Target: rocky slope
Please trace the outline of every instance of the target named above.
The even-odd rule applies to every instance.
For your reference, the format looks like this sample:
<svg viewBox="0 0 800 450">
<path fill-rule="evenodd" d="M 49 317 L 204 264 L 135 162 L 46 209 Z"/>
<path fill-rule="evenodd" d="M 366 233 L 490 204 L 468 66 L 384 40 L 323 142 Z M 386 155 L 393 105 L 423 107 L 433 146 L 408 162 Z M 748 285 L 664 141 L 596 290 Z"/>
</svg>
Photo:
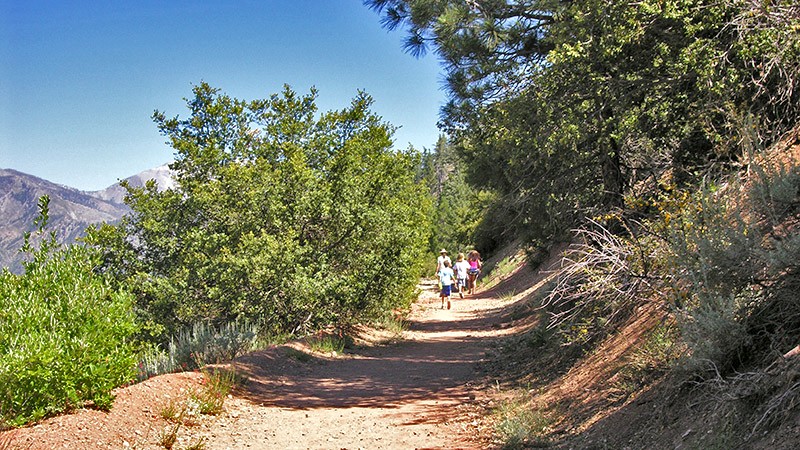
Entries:
<svg viewBox="0 0 800 450">
<path fill-rule="evenodd" d="M 5 267 L 15 272 L 20 272 L 25 255 L 19 252 L 25 232 L 34 230 L 33 222 L 39 212 L 37 205 L 39 197 L 47 194 L 50 198 L 50 213 L 49 230 L 55 231 L 60 242 L 69 243 L 82 236 L 89 225 L 103 222 L 114 223 L 130 210 L 123 202 L 125 190 L 117 183 L 101 191 L 87 192 L 50 182 L 40 178 L 10 169 L 0 169 L 0 267 Z M 161 188 L 174 187 L 174 182 L 166 165 L 133 176 L 127 179 L 134 186 L 140 186 L 150 179 L 155 179 Z"/>
</svg>

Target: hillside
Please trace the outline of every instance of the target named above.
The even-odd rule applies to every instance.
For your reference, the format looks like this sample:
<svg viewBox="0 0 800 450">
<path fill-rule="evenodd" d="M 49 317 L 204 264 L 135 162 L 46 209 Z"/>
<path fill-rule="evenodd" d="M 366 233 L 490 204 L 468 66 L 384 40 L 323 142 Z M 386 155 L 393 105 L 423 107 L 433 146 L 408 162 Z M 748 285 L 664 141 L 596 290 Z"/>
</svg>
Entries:
<svg viewBox="0 0 800 450">
<path fill-rule="evenodd" d="M 130 210 L 123 202 L 125 190 L 117 183 L 101 191 L 87 192 L 50 182 L 40 178 L 10 169 L 0 169 L 0 267 L 8 267 L 14 272 L 19 272 L 24 255 L 18 252 L 22 244 L 24 233 L 33 230 L 33 222 L 39 212 L 37 207 L 38 199 L 45 194 L 50 197 L 50 215 L 49 230 L 55 231 L 60 242 L 69 243 L 82 236 L 89 225 L 103 222 L 114 223 Z M 125 179 L 134 187 L 142 186 L 148 179 L 155 179 L 161 189 L 172 188 L 174 184 L 167 166 L 160 166 Z"/>
<path fill-rule="evenodd" d="M 56 232 L 60 242 L 71 242 L 82 235 L 89 224 L 118 221 L 128 210 L 124 205 L 101 199 L 83 191 L 53 183 L 43 179 L 9 169 L 0 169 L 0 235 L 0 267 L 8 267 L 13 271 L 20 271 L 23 256 L 18 251 L 22 245 L 24 232 L 33 231 L 33 222 L 39 212 L 37 206 L 39 197 L 47 194 L 50 198 L 50 216 L 49 229 Z"/>
</svg>

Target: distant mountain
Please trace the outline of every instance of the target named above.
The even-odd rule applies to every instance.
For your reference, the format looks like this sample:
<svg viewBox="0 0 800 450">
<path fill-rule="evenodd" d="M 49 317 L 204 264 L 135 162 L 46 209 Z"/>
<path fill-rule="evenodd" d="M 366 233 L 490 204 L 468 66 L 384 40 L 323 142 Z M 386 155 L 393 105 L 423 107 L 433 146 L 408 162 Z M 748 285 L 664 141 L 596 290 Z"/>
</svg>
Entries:
<svg viewBox="0 0 800 450">
<path fill-rule="evenodd" d="M 19 253 L 25 232 L 34 230 L 33 222 L 38 213 L 38 200 L 43 194 L 50 197 L 50 217 L 48 229 L 56 232 L 59 242 L 70 243 L 84 234 L 88 225 L 104 222 L 113 223 L 129 212 L 129 208 L 123 203 L 124 189 L 117 183 L 101 191 L 87 192 L 50 182 L 46 180 L 10 169 L 0 169 L 0 267 L 6 267 L 17 273 L 21 271 L 21 263 L 26 255 Z M 140 186 L 150 179 L 155 179 L 161 189 L 171 188 L 175 185 L 167 166 L 161 166 L 127 178 L 132 186 Z"/>
<path fill-rule="evenodd" d="M 146 170 L 138 174 L 124 179 L 133 187 L 141 187 L 148 181 L 152 179 L 155 180 L 161 190 L 174 188 L 176 184 L 172 175 L 172 172 L 166 164 L 155 168 Z M 107 188 L 99 191 L 90 192 L 89 194 L 97 198 L 109 201 L 118 204 L 123 204 L 123 200 L 126 193 L 125 189 L 117 183 Z"/>
</svg>

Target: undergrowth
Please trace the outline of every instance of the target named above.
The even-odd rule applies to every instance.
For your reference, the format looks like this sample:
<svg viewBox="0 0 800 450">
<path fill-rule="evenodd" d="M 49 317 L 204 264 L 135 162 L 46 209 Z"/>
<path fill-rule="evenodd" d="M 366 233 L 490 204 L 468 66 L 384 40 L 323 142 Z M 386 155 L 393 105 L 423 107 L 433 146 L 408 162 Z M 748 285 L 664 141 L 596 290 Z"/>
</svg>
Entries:
<svg viewBox="0 0 800 450">
<path fill-rule="evenodd" d="M 204 322 L 195 324 L 190 330 L 186 330 L 170 340 L 165 351 L 153 346 L 141 353 L 138 368 L 138 379 L 143 380 L 161 374 L 198 369 L 208 364 L 217 364 L 231 360 L 246 353 L 270 345 L 260 337 L 261 328 L 259 324 L 243 320 L 238 320 L 216 327 Z"/>
<path fill-rule="evenodd" d="M 333 354 L 342 354 L 347 344 L 348 340 L 345 336 L 339 336 L 327 333 L 319 333 L 306 339 L 306 342 L 311 350 L 318 353 Z"/>
<path fill-rule="evenodd" d="M 224 410 L 224 403 L 233 388 L 247 382 L 234 370 L 216 368 L 203 371 L 203 379 L 201 388 L 192 390 L 184 398 L 170 399 L 159 410 L 159 415 L 169 423 L 158 433 L 157 438 L 159 445 L 168 450 L 173 449 L 178 442 L 180 430 L 184 427 L 191 427 L 199 425 L 199 415 L 220 415 Z M 186 445 L 182 450 L 201 449 L 205 448 L 206 439 L 202 437 Z"/>
<path fill-rule="evenodd" d="M 739 439 L 748 440 L 788 420 L 800 400 L 800 376 L 788 377 L 777 368 L 782 355 L 800 342 L 800 263 L 800 167 L 794 164 L 752 163 L 747 171 L 709 179 L 688 189 L 663 184 L 661 191 L 630 201 L 633 212 L 611 214 L 590 222 L 577 231 L 578 241 L 566 255 L 567 264 L 552 291 L 543 303 L 550 318 L 549 326 L 559 334 L 566 344 L 588 350 L 628 322 L 643 305 L 655 302 L 659 311 L 669 316 L 664 325 L 653 330 L 632 354 L 614 380 L 617 391 L 625 397 L 667 371 L 712 393 L 721 409 L 744 408 L 752 419 L 752 429 L 731 431 Z"/>
<path fill-rule="evenodd" d="M 486 273 L 479 276 L 479 278 L 483 280 L 483 289 L 486 290 L 498 285 L 503 279 L 514 271 L 518 266 L 517 256 L 515 255 L 501 259 L 494 267 L 485 266 Z"/>
<path fill-rule="evenodd" d="M 110 408 L 114 400 L 112 389 L 134 379 L 135 355 L 130 339 L 136 330 L 132 308 L 133 297 L 125 291 L 113 288 L 107 277 L 95 270 L 101 261 L 99 255 L 91 249 L 80 245 L 63 247 L 57 242 L 55 232 L 46 233 L 50 200 L 45 196 L 40 199 L 36 234 L 26 234 L 22 250 L 30 255 L 22 275 L 14 275 L 4 268 L 0 275 L 0 427 L 24 425 L 86 404 L 102 409 Z M 34 245 L 35 240 L 39 242 L 37 249 Z"/>
<path fill-rule="evenodd" d="M 495 420 L 495 434 L 502 449 L 518 449 L 534 447 L 545 447 L 549 445 L 549 441 L 546 436 L 552 423 L 551 419 L 539 408 L 533 402 L 530 394 L 526 391 L 514 392 L 511 398 L 502 401 L 493 413 Z"/>
</svg>

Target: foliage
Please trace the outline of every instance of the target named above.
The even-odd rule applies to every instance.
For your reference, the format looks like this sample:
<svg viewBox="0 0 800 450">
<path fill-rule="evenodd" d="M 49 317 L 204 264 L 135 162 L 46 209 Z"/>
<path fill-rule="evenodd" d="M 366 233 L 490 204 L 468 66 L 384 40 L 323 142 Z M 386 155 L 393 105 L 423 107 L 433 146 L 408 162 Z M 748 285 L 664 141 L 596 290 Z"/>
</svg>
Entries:
<svg viewBox="0 0 800 450">
<path fill-rule="evenodd" d="M 387 314 L 375 321 L 373 325 L 382 330 L 389 332 L 391 336 L 386 340 L 391 341 L 401 338 L 404 332 L 408 330 L 410 323 L 401 316 L 393 314 Z"/>
<path fill-rule="evenodd" d="M 327 333 L 319 333 L 314 336 L 307 338 L 306 341 L 312 351 L 322 353 L 328 353 L 340 354 L 344 351 L 347 341 L 346 337 L 341 337 Z"/>
<path fill-rule="evenodd" d="M 425 245 L 429 204 L 424 187 L 413 180 L 419 155 L 391 150 L 393 128 L 369 110 L 373 99 L 360 92 L 348 108 L 317 115 L 315 90 L 301 97 L 287 86 L 283 92 L 262 100 L 246 101 L 234 99 L 203 83 L 194 88 L 194 97 L 186 103 L 192 115 L 187 119 L 169 118 L 159 111 L 154 114 L 155 123 L 176 150 L 176 188 L 159 193 L 154 183 L 141 188 L 128 187 L 127 201 L 134 212 L 117 225 L 93 230 L 89 239 L 105 251 L 108 271 L 135 290 L 138 311 L 151 338 L 159 343 L 195 322 L 227 323 L 241 317 L 262 321 L 271 333 L 309 331 L 327 323 L 349 323 L 410 302 L 419 273 L 420 255 Z"/>
<path fill-rule="evenodd" d="M 466 180 L 475 188 L 492 191 L 491 219 L 476 230 L 476 242 L 502 234 L 522 238 L 534 248 L 546 248 L 552 240 L 572 239 L 567 230 L 579 229 L 571 260 L 548 300 L 552 324 L 569 343 L 592 344 L 627 321 L 640 305 L 656 301 L 673 315 L 679 333 L 666 339 L 677 344 L 637 358 L 673 359 L 685 349 L 683 364 L 693 378 L 716 383 L 747 367 L 774 367 L 773 361 L 800 340 L 797 263 L 799 246 L 797 161 L 784 167 L 763 165 L 766 152 L 800 121 L 800 8 L 795 0 L 656 1 L 587 0 L 565 1 L 538 0 L 366 0 L 390 29 L 405 27 L 407 35 L 406 49 L 419 56 L 432 49 L 443 62 L 451 101 L 442 109 L 441 125 L 465 163 Z M 736 383 L 737 387 L 761 385 L 758 396 L 747 396 L 748 402 L 764 400 L 758 425 L 786 418 L 797 401 L 796 376 L 777 385 L 763 382 L 773 376 L 766 368 Z M 648 365 L 619 376 L 625 384 L 652 370 Z M 724 432 L 717 445 L 731 444 Z M 797 128 L 787 140 L 797 145 Z"/>
<path fill-rule="evenodd" d="M 311 354 L 296 349 L 292 347 L 287 347 L 285 351 L 286 356 L 294 359 L 300 362 L 305 363 L 310 362 L 313 358 Z"/>
<path fill-rule="evenodd" d="M 656 292 L 653 284 L 658 275 L 653 267 L 652 252 L 648 249 L 649 239 L 636 234 L 631 228 L 627 236 L 616 235 L 597 221 L 589 221 L 585 227 L 576 230 L 576 243 L 566 252 L 562 261 L 563 266 L 550 293 L 542 302 L 550 314 L 549 328 L 559 329 L 568 342 L 583 345 L 592 343 L 606 336 L 627 320 L 638 306 L 642 305 Z"/>
<path fill-rule="evenodd" d="M 750 138 L 741 129 L 751 120 L 759 143 L 767 145 L 799 121 L 797 71 L 800 64 L 800 9 L 791 1 L 760 2 L 739 0 L 713 1 L 623 1 L 481 0 L 469 2 L 450 0 L 368 0 L 364 2 L 383 14 L 383 24 L 390 28 L 407 27 L 406 48 L 418 56 L 432 48 L 443 61 L 451 100 L 442 110 L 441 124 L 466 162 L 469 183 L 495 193 L 493 209 L 507 229 L 539 247 L 564 236 L 564 232 L 583 223 L 583 219 L 624 207 L 625 195 L 655 192 L 664 173 L 670 173 L 677 185 L 696 182 L 709 167 L 729 165 L 746 152 Z"/>
<path fill-rule="evenodd" d="M 685 351 L 684 345 L 681 343 L 679 330 L 670 322 L 665 322 L 647 331 L 632 353 L 626 356 L 626 364 L 622 366 L 610 381 L 620 400 L 626 399 L 630 395 L 637 392 L 677 366 Z"/>
<path fill-rule="evenodd" d="M 440 248 L 446 248 L 454 255 L 475 247 L 476 230 L 486 217 L 487 193 L 470 187 L 467 182 L 464 162 L 444 136 L 440 137 L 433 152 L 423 152 L 419 177 L 426 182 L 434 201 L 431 218 L 431 230 L 428 248 L 430 254 L 428 260 L 434 260 Z M 478 247 L 485 251 L 490 249 Z"/>
<path fill-rule="evenodd" d="M 260 343 L 259 336 L 262 326 L 245 320 L 239 320 L 216 327 L 210 324 L 203 322 L 193 324 L 191 329 L 184 330 L 171 338 L 163 350 L 158 347 L 148 347 L 140 355 L 138 379 L 143 380 L 159 374 L 198 369 L 208 364 L 216 364 L 228 361 L 264 345 Z"/>
<path fill-rule="evenodd" d="M 528 393 L 518 393 L 512 398 L 501 402 L 494 413 L 496 417 L 495 432 L 501 443 L 501 449 L 517 449 L 535 447 L 546 447 L 548 442 L 545 436 L 552 422 L 545 414 L 532 403 Z"/>
<path fill-rule="evenodd" d="M 680 320 L 683 337 L 693 352 L 688 366 L 711 376 L 729 371 L 755 358 L 775 350 L 784 352 L 795 345 L 800 336 L 800 308 L 797 303 L 798 270 L 797 263 L 800 252 L 800 236 L 795 228 L 800 187 L 797 165 L 767 164 L 760 163 L 751 165 L 751 175 L 746 184 L 731 178 L 723 189 L 709 187 L 696 193 L 690 204 L 677 209 L 666 209 L 655 229 L 665 237 L 664 257 L 669 275 L 670 298 Z"/>
<path fill-rule="evenodd" d="M 681 366 L 690 373 L 715 377 L 762 358 L 778 349 L 789 350 L 800 337 L 800 312 L 796 300 L 797 275 L 796 266 L 800 239 L 795 228 L 800 180 L 797 166 L 760 163 L 750 165 L 751 176 L 744 182 L 734 175 L 719 184 L 709 183 L 692 192 L 670 186 L 645 206 L 638 206 L 655 212 L 655 217 L 641 222 L 627 221 L 623 233 L 614 234 L 596 221 L 577 231 L 582 240 L 564 258 L 567 263 L 549 297 L 543 301 L 551 313 L 551 326 L 562 330 L 568 342 L 588 344 L 618 328 L 637 308 L 654 299 L 660 299 L 676 319 L 680 334 L 679 340 L 689 351 Z M 621 220 L 619 215 L 604 220 Z"/>
<path fill-rule="evenodd" d="M 628 357 L 630 367 L 635 370 L 641 372 L 665 372 L 670 369 L 682 353 L 681 348 L 679 331 L 671 322 L 665 322 L 648 331 L 643 343 Z"/>
<path fill-rule="evenodd" d="M 160 445 L 166 449 L 172 449 L 179 440 L 178 433 L 183 425 L 189 426 L 198 424 L 196 420 L 200 414 L 217 415 L 223 412 L 224 403 L 232 389 L 245 381 L 233 370 L 217 368 L 203 371 L 203 379 L 201 388 L 190 392 L 184 397 L 170 400 L 161 407 L 159 413 L 169 424 L 159 432 L 157 437 Z M 183 448 L 187 449 L 200 449 L 205 448 L 206 439 L 202 437 Z"/>
<path fill-rule="evenodd" d="M 212 415 L 217 415 L 223 412 L 224 403 L 230 392 L 240 381 L 235 371 L 224 369 L 214 369 L 209 371 L 204 371 L 203 388 L 191 394 L 189 400 L 194 402 L 197 406 L 198 413 Z"/>
<path fill-rule="evenodd" d="M 181 400 L 173 398 L 170 398 L 159 410 L 160 417 L 169 422 L 173 423 L 177 423 L 181 421 L 182 417 L 185 412 L 185 406 Z"/>
<path fill-rule="evenodd" d="M 102 260 L 95 251 L 80 245 L 60 247 L 53 232 L 43 236 L 38 248 L 33 247 L 33 237 L 30 233 L 25 236 L 24 250 L 31 256 L 22 275 L 15 275 L 6 270 L 0 273 L 0 387 L 0 418 L 9 425 L 19 426 L 91 402 L 97 407 L 109 408 L 113 400 L 112 389 L 133 379 L 136 356 L 129 341 L 136 329 L 132 309 L 132 296 L 125 291 L 113 288 L 109 278 L 95 271 Z M 47 225 L 49 200 L 46 196 L 39 199 L 40 215 L 37 221 L 37 235 L 44 235 Z"/>
<path fill-rule="evenodd" d="M 167 450 L 171 450 L 174 446 L 177 441 L 178 434 L 181 424 L 179 423 L 169 423 L 164 429 L 159 432 L 158 439 L 158 443 Z"/>
</svg>

